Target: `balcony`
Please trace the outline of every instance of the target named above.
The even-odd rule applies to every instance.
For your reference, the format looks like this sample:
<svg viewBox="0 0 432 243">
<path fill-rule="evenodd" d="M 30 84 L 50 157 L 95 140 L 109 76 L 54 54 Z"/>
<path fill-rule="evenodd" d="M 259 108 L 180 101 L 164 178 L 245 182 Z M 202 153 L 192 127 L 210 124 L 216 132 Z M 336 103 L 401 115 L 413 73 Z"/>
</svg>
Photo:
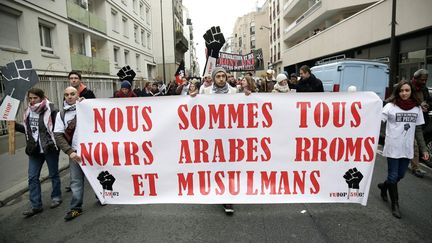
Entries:
<svg viewBox="0 0 432 243">
<path fill-rule="evenodd" d="M 72 70 L 78 70 L 84 73 L 92 73 L 109 74 L 109 61 L 104 60 L 93 57 L 89 57 L 84 55 L 76 54 L 71 53 L 71 58 Z"/>
<path fill-rule="evenodd" d="M 321 1 L 318 1 L 313 5 L 305 12 L 300 16 L 286 28 L 285 28 L 284 32 L 285 34 L 289 32 L 297 26 L 308 17 L 321 7 L 322 3 Z"/>
<path fill-rule="evenodd" d="M 175 40 L 176 38 L 176 43 L 175 45 L 176 49 L 183 53 L 187 52 L 189 48 L 188 47 L 188 40 L 184 37 L 183 32 L 179 31 L 176 31 Z"/>
<path fill-rule="evenodd" d="M 67 17 L 89 28 L 103 33 L 106 34 L 106 21 L 100 18 L 95 14 L 87 11 L 87 10 L 76 4 L 71 0 L 67 0 Z"/>
</svg>

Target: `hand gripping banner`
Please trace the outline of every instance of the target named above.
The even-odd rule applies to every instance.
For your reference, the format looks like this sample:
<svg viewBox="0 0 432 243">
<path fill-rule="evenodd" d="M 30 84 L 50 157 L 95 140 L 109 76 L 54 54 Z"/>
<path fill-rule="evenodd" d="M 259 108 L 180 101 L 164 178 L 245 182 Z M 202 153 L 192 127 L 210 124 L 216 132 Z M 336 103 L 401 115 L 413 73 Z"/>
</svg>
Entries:
<svg viewBox="0 0 432 243">
<path fill-rule="evenodd" d="M 371 92 L 351 93 L 312 93 L 266 94 L 207 95 L 113 99 L 88 99 L 78 104 L 77 111 L 78 152 L 83 160 L 80 165 L 94 190 L 102 202 L 112 204 L 185 203 L 215 204 L 230 203 L 359 203 L 366 206 L 375 161 L 380 125 L 382 102 L 377 95 Z"/>
</svg>

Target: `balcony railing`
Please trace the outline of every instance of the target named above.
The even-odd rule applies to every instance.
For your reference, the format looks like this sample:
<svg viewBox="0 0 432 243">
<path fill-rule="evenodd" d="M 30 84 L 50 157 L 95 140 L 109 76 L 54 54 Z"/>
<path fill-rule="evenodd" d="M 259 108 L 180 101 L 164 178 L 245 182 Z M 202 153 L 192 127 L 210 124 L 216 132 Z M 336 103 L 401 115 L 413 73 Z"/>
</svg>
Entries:
<svg viewBox="0 0 432 243">
<path fill-rule="evenodd" d="M 299 17 L 291 24 L 284 30 L 285 35 L 287 33 L 299 24 L 305 19 L 313 13 L 318 9 L 320 8 L 322 4 L 321 0 L 317 0 L 315 4 L 310 7 L 306 12 Z"/>
<path fill-rule="evenodd" d="M 89 57 L 84 55 L 71 53 L 71 59 L 72 69 L 81 71 L 84 73 L 98 73 L 109 74 L 109 61 L 100 59 L 93 57 Z"/>
<path fill-rule="evenodd" d="M 76 4 L 71 0 L 67 0 L 67 12 L 68 18 L 69 18 L 83 25 L 95 30 L 106 34 L 106 21 L 98 17 L 96 14 L 88 12 L 87 10 Z"/>
</svg>

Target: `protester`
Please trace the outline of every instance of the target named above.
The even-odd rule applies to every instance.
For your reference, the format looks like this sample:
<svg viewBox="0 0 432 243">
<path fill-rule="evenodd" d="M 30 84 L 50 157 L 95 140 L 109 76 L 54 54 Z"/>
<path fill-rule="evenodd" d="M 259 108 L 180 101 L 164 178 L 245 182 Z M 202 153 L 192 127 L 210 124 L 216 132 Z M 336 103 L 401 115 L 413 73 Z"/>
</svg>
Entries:
<svg viewBox="0 0 432 243">
<path fill-rule="evenodd" d="M 256 85 L 254 80 L 251 76 L 247 75 L 241 81 L 241 87 L 240 92 L 242 92 L 246 94 L 246 95 L 250 95 L 253 92 L 257 92 L 257 90 Z"/>
<path fill-rule="evenodd" d="M 165 95 L 177 95 L 176 92 L 176 90 L 178 86 L 175 80 L 171 80 L 167 88 L 167 94 Z"/>
<path fill-rule="evenodd" d="M 188 95 L 195 95 L 199 93 L 199 90 L 197 86 L 198 81 L 195 79 L 193 79 L 189 86 Z"/>
<path fill-rule="evenodd" d="M 227 73 L 225 69 L 221 67 L 216 67 L 213 71 L 211 77 L 214 82 L 211 86 L 204 88 L 203 93 L 204 94 L 232 94 L 237 93 L 237 89 L 233 87 L 230 86 L 227 81 Z M 223 206 L 224 210 L 227 215 L 232 215 L 234 212 L 234 208 L 232 204 L 223 204 Z M 196 96 L 196 94 L 191 94 L 192 97 Z"/>
<path fill-rule="evenodd" d="M 228 84 L 232 87 L 238 87 L 237 85 L 237 81 L 236 79 L 231 73 L 227 72 L 227 80 Z"/>
<path fill-rule="evenodd" d="M 40 174 L 44 161 L 47 163 L 49 174 L 52 184 L 51 203 L 50 208 L 56 208 L 62 203 L 61 184 L 58 168 L 59 160 L 59 151 L 56 144 L 53 131 L 55 122 L 55 118 L 57 111 L 52 103 L 46 98 L 43 90 L 36 88 L 32 88 L 27 92 L 28 106 L 24 113 L 23 125 L 16 123 L 16 130 L 25 134 L 26 140 L 26 144 L 25 153 L 29 156 L 28 183 L 29 186 L 31 209 L 22 213 L 28 218 L 43 211 L 41 195 Z"/>
<path fill-rule="evenodd" d="M 151 84 L 151 88 L 149 92 L 149 96 L 163 96 L 163 94 L 159 89 L 157 82 L 156 81 Z"/>
<path fill-rule="evenodd" d="M 290 90 L 296 90 L 297 85 L 298 81 L 297 75 L 294 73 L 293 72 L 290 76 L 290 80 L 289 78 L 288 83 Z"/>
<path fill-rule="evenodd" d="M 68 75 L 68 78 L 71 86 L 78 90 L 79 94 L 79 97 L 84 97 L 85 99 L 89 99 L 96 98 L 92 90 L 88 89 L 87 86 L 85 86 L 81 80 L 81 75 L 80 73 L 75 71 L 71 71 Z"/>
<path fill-rule="evenodd" d="M 137 97 L 137 96 L 131 88 L 131 84 L 129 81 L 125 80 L 121 82 L 121 89 L 115 92 L 114 97 L 115 98 L 124 98 Z"/>
<path fill-rule="evenodd" d="M 176 89 L 176 94 L 181 95 L 187 95 L 188 93 L 189 88 L 189 84 L 190 84 L 186 77 L 182 77 L 181 81 L 182 81 L 180 85 L 179 84 L 177 88 Z"/>
<path fill-rule="evenodd" d="M 203 93 L 204 94 L 230 94 L 237 93 L 237 89 L 228 85 L 227 80 L 227 74 L 224 68 L 220 67 L 216 67 L 213 71 L 212 73 L 212 77 L 213 83 L 211 86 L 204 88 Z"/>
<path fill-rule="evenodd" d="M 427 86 L 426 88 L 426 83 L 428 79 L 428 71 L 424 69 L 420 69 L 415 72 L 412 80 L 413 88 L 413 93 L 418 97 L 420 102 L 421 102 L 421 106 L 425 123 L 423 126 L 423 131 L 429 124 L 429 117 L 428 113 L 432 108 L 432 97 L 431 99 Z M 412 173 L 419 178 L 423 178 L 426 173 L 425 171 L 420 169 L 419 162 L 419 149 L 417 144 L 415 141 L 414 146 L 414 156 L 410 164 Z"/>
<path fill-rule="evenodd" d="M 321 80 L 317 79 L 311 72 L 310 68 L 305 65 L 300 68 L 300 74 L 301 78 L 298 83 L 296 88 L 296 92 L 324 92 L 323 84 L 322 84 Z"/>
<path fill-rule="evenodd" d="M 213 81 L 210 74 L 205 74 L 203 78 L 203 82 L 199 90 L 199 94 L 203 94 L 204 90 L 204 88 L 206 88 L 212 85 Z"/>
<path fill-rule="evenodd" d="M 274 71 L 270 69 L 268 70 L 267 70 L 265 79 L 263 81 L 265 82 L 261 85 L 263 85 L 263 92 L 270 92 L 272 91 L 274 86 L 276 82 L 273 75 L 274 75 Z"/>
<path fill-rule="evenodd" d="M 403 178 L 408 167 L 409 162 L 413 157 L 414 136 L 417 141 L 419 146 L 423 154 L 422 159 L 428 160 L 429 156 L 424 140 L 421 126 L 424 122 L 423 114 L 421 109 L 420 102 L 413 92 L 413 85 L 407 81 L 400 81 L 394 89 L 392 94 L 382 111 L 382 120 L 386 122 L 386 130 L 385 143 L 383 151 L 383 156 L 387 157 L 388 171 L 387 180 L 377 185 L 381 192 L 381 196 L 384 201 L 387 201 L 387 189 L 389 192 L 391 203 L 392 213 L 394 217 L 401 218 L 399 206 L 398 182 Z"/>
<path fill-rule="evenodd" d="M 290 89 L 288 83 L 288 79 L 286 75 L 282 73 L 278 74 L 276 79 L 277 83 L 274 86 L 272 92 L 275 93 L 286 93 L 290 91 Z"/>
<path fill-rule="evenodd" d="M 69 165 L 71 181 L 72 197 L 69 211 L 64 218 L 67 221 L 71 220 L 81 215 L 82 209 L 84 190 L 84 175 L 79 163 L 81 159 L 77 152 L 78 147 L 77 138 L 77 134 L 75 131 L 77 119 L 76 118 L 76 104 L 79 98 L 78 95 L 78 91 L 73 87 L 67 87 L 64 91 L 64 98 L 65 96 L 63 110 L 57 114 L 54 132 L 57 143 L 61 150 L 69 156 Z"/>
</svg>

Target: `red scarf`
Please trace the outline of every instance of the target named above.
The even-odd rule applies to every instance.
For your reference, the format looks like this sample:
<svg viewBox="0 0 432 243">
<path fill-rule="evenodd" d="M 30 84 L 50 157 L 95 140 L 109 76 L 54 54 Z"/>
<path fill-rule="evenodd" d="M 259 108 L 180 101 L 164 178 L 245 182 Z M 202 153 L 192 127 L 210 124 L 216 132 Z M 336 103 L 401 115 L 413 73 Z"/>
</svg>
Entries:
<svg viewBox="0 0 432 243">
<path fill-rule="evenodd" d="M 133 97 L 137 97 L 137 96 L 133 91 L 129 90 L 130 91 L 126 94 L 122 93 L 124 92 L 118 91 L 116 92 L 114 96 L 116 98 L 124 98 Z"/>
<path fill-rule="evenodd" d="M 416 106 L 418 106 L 418 105 L 414 100 L 410 98 L 406 100 L 403 100 L 399 98 L 397 100 L 396 98 L 395 104 L 400 108 L 404 110 L 410 110 Z"/>
</svg>

